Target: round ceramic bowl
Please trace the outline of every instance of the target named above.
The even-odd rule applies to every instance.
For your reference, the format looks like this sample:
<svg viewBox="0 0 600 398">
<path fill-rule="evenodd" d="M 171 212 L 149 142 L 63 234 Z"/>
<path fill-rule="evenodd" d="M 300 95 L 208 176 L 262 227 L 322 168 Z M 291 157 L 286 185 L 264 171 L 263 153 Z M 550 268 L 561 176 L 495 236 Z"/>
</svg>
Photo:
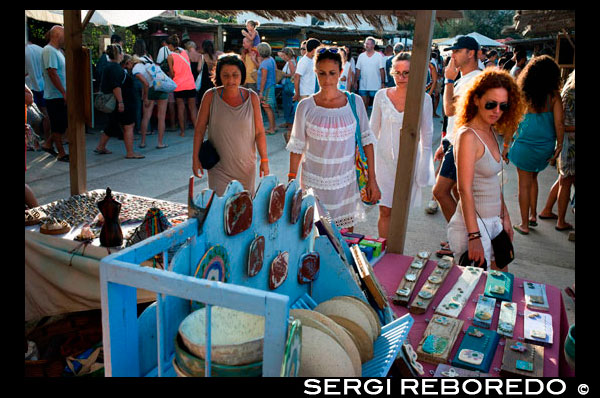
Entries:
<svg viewBox="0 0 600 398">
<path fill-rule="evenodd" d="M 178 366 L 180 371 L 191 377 L 205 377 L 205 361 L 189 352 L 184 344 L 180 335 L 178 334 L 175 340 L 175 361 Z M 262 360 L 251 364 L 235 366 L 211 363 L 211 377 L 260 377 L 262 374 Z"/>
<path fill-rule="evenodd" d="M 240 365 L 251 364 L 262 360 L 264 332 L 264 317 L 248 313 L 237 311 L 223 307 L 213 306 L 211 313 L 211 362 L 215 364 L 228 365 Z M 206 349 L 205 345 L 206 339 L 205 335 L 206 327 L 205 320 L 206 309 L 204 308 L 193 312 L 184 319 L 180 325 L 179 331 L 184 345 L 192 354 L 205 360 Z"/>
<path fill-rule="evenodd" d="M 568 335 L 565 340 L 564 349 L 567 362 L 574 370 L 575 368 L 575 323 L 569 329 Z"/>
</svg>

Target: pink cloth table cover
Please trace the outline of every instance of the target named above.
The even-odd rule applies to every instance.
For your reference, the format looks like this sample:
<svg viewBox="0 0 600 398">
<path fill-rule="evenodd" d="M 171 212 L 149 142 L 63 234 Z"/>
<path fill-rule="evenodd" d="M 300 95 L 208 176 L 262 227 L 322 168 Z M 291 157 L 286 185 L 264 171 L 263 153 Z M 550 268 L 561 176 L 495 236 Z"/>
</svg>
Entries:
<svg viewBox="0 0 600 398">
<path fill-rule="evenodd" d="M 544 377 L 571 377 L 575 374 L 568 365 L 564 357 L 564 341 L 568 333 L 569 326 L 560 289 L 551 285 L 546 285 L 546 289 L 554 331 L 553 343 L 551 347 L 545 347 L 544 354 Z M 396 254 L 387 253 L 374 265 L 374 271 L 380 283 L 386 292 L 393 310 L 398 317 L 402 316 L 409 312 L 408 308 L 400 305 L 395 305 L 392 301 L 392 297 L 405 272 L 410 265 L 413 257 Z M 461 275 L 458 266 L 454 266 L 424 314 L 410 314 L 414 319 L 414 323 L 410 331 L 408 340 L 416 351 L 428 323 L 424 319 L 431 319 L 434 313 L 434 309 L 441 301 Z M 472 318 L 476 305 L 476 299 L 479 294 L 483 294 L 488 272 L 484 272 L 477 285 L 458 318 L 464 320 L 463 331 L 474 323 L 466 318 Z M 514 282 L 512 302 L 517 303 L 518 314 L 524 313 L 525 303 L 523 284 L 526 280 L 515 277 Z M 411 296 L 412 301 L 438 263 L 430 260 L 427 263 Z M 499 377 L 499 372 L 493 369 L 500 369 L 505 345 L 498 345 L 489 373 L 492 377 Z M 524 316 L 517 315 L 513 339 L 523 337 Z M 465 333 L 461 333 L 454 345 L 449 358 L 449 362 L 454 358 Z M 420 361 L 425 369 L 425 376 L 432 376 L 430 370 L 435 371 L 437 366 Z M 499 312 L 497 306 L 490 330 L 497 331 Z M 506 342 L 505 336 L 501 336 L 500 342 Z"/>
</svg>

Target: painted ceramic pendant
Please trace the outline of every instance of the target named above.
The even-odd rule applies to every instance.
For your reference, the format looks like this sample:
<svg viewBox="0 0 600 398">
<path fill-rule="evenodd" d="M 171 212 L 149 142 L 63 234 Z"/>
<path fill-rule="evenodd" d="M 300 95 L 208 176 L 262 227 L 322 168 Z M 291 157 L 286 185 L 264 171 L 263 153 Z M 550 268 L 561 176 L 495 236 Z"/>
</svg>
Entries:
<svg viewBox="0 0 600 398">
<path fill-rule="evenodd" d="M 490 320 L 492 317 L 492 315 L 488 312 L 481 311 L 477 313 L 476 312 L 475 316 L 480 319 L 484 321 Z"/>
<path fill-rule="evenodd" d="M 455 378 L 459 376 L 459 372 L 458 374 L 455 369 L 451 367 L 447 371 L 440 373 L 444 376 L 452 378 Z"/>
<path fill-rule="evenodd" d="M 291 204 L 290 215 L 290 221 L 292 224 L 296 224 L 300 216 L 302 203 L 302 189 L 298 189 L 293 196 Z"/>
<path fill-rule="evenodd" d="M 430 253 L 425 251 L 422 251 L 418 253 L 418 257 L 423 258 L 421 259 L 426 259 L 430 257 Z"/>
<path fill-rule="evenodd" d="M 502 295 L 503 295 L 505 291 L 505 287 L 501 285 L 494 285 L 491 289 L 490 291 L 495 294 Z"/>
<path fill-rule="evenodd" d="M 459 354 L 458 359 L 462 361 L 476 366 L 480 365 L 483 361 L 485 355 L 481 352 L 469 349 L 463 349 Z"/>
<path fill-rule="evenodd" d="M 533 372 L 533 363 L 526 361 L 521 360 L 517 360 L 515 366 L 516 369 L 525 371 L 529 372 Z"/>
<path fill-rule="evenodd" d="M 511 350 L 516 351 L 522 353 L 527 351 L 527 347 L 522 343 L 517 341 L 515 344 L 511 345 L 510 348 Z"/>
<path fill-rule="evenodd" d="M 439 316 L 433 321 L 437 323 L 445 326 L 448 325 L 449 321 L 445 316 Z"/>
<path fill-rule="evenodd" d="M 469 333 L 470 336 L 474 336 L 475 337 L 480 338 L 484 336 L 484 333 L 480 331 L 481 330 L 475 328 L 470 332 Z"/>
<path fill-rule="evenodd" d="M 252 242 L 250 246 L 248 258 L 248 276 L 252 277 L 258 274 L 261 269 L 262 269 L 264 258 L 265 240 L 264 236 L 257 236 Z"/>
<path fill-rule="evenodd" d="M 421 259 L 415 259 L 410 265 L 410 267 L 417 269 L 419 269 L 423 268 L 424 264 L 425 264 L 425 260 Z"/>
<path fill-rule="evenodd" d="M 416 275 L 414 274 L 405 274 L 405 279 L 410 282 L 414 282 L 416 279 Z"/>
<path fill-rule="evenodd" d="M 418 295 L 420 297 L 424 299 L 430 299 L 432 296 L 431 292 L 430 292 L 426 290 L 421 290 Z"/>
<path fill-rule="evenodd" d="M 296 319 L 291 323 L 285 348 L 284 357 L 280 377 L 297 377 L 300 367 L 302 333 L 301 322 L 297 319 Z"/>
<path fill-rule="evenodd" d="M 314 222 L 314 208 L 313 206 L 309 206 L 306 211 L 304 215 L 304 219 L 302 233 L 302 239 L 304 239 L 309 236 L 312 230 Z"/>
<path fill-rule="evenodd" d="M 288 272 L 288 260 L 289 256 L 288 252 L 284 251 L 277 256 L 272 262 L 270 267 L 269 280 L 269 288 L 272 290 L 278 287 L 286 280 Z"/>
<path fill-rule="evenodd" d="M 429 335 L 425 340 L 422 347 L 423 351 L 429 354 L 442 354 L 445 350 L 448 344 L 448 338 L 433 335 Z"/>
<path fill-rule="evenodd" d="M 429 276 L 428 281 L 429 282 L 433 284 L 438 284 L 443 280 L 438 276 L 434 275 L 430 275 L 432 276 Z"/>
<path fill-rule="evenodd" d="M 409 296 L 411 290 L 408 288 L 401 288 L 396 291 L 396 293 L 397 295 L 402 296 Z"/>
<path fill-rule="evenodd" d="M 531 336 L 534 338 L 542 339 L 546 339 L 547 334 L 546 333 L 545 331 L 537 330 L 532 330 L 531 332 Z"/>
<path fill-rule="evenodd" d="M 232 236 L 240 233 L 248 229 L 252 223 L 252 211 L 253 207 L 251 198 L 248 191 L 242 191 L 228 198 L 225 205 L 225 215 L 224 219 L 225 223 L 225 230 L 228 236 Z"/>
<path fill-rule="evenodd" d="M 301 256 L 301 262 L 298 273 L 298 283 L 303 284 L 309 283 L 317 279 L 318 277 L 320 266 L 320 257 L 317 251 L 311 253 L 307 253 Z"/>
<path fill-rule="evenodd" d="M 438 267 L 442 269 L 446 269 L 450 267 L 451 265 L 451 263 L 447 261 L 440 260 L 437 264 Z"/>
<path fill-rule="evenodd" d="M 280 219 L 283 214 L 283 211 L 285 203 L 285 188 L 284 184 L 278 184 L 271 192 L 269 204 L 268 222 L 272 224 L 273 223 Z"/>
</svg>

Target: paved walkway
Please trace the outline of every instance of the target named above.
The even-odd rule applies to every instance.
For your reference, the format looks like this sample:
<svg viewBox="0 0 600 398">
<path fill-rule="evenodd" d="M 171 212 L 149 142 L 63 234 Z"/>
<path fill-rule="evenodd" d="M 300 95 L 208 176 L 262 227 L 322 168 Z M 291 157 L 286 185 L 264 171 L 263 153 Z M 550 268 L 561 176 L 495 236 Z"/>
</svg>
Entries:
<svg viewBox="0 0 600 398">
<path fill-rule="evenodd" d="M 135 151 L 144 154 L 147 158 L 138 160 L 125 159 L 125 149 L 122 141 L 111 138 L 107 146 L 113 153 L 99 156 L 93 152 L 100 137 L 100 125 L 86 133 L 87 190 L 110 188 L 117 191 L 187 204 L 188 179 L 192 174 L 191 154 L 193 143 L 193 130 L 187 129 L 185 137 L 179 137 L 179 131 L 167 131 L 164 142 L 170 146 L 164 149 L 156 149 L 157 135 L 148 137 L 146 149 L 138 149 L 139 136 L 136 136 Z M 509 266 L 509 271 L 518 277 L 554 285 L 562 289 L 573 284 L 575 280 L 575 243 L 567 240 L 567 232 L 557 232 L 552 221 L 538 220 L 539 227 L 532 229 L 528 237 L 515 233 L 514 243 L 516 258 Z M 69 173 L 69 164 L 55 161 L 51 155 L 41 152 L 27 152 L 28 167 L 25 180 L 33 190 L 41 205 L 70 196 Z M 440 211 L 433 215 L 425 214 L 422 208 L 411 209 L 409 216 L 405 253 L 410 256 L 422 250 L 433 252 L 439 248 L 439 242 L 446 239 L 446 222 Z M 278 134 L 266 137 L 271 171 L 281 181 L 287 181 L 289 157 L 281 129 Z M 505 198 L 513 223 L 517 223 L 520 218 L 517 195 L 517 175 L 514 166 L 510 164 L 504 168 L 505 185 L 504 190 Z M 543 208 L 549 190 L 557 176 L 556 168 L 548 166 L 539 176 L 538 212 Z M 367 210 L 367 219 L 355 227 L 355 231 L 365 234 L 377 235 L 378 208 L 374 207 Z M 573 301 L 563 292 L 569 323 L 573 323 L 575 318 L 575 306 Z M 438 147 L 441 134 L 441 118 L 435 118 L 433 147 Z M 207 187 L 206 177 L 200 180 L 195 179 L 195 193 Z M 431 189 L 423 189 L 424 203 L 431 194 Z M 566 221 L 574 225 L 574 216 L 569 210 Z M 277 116 L 277 125 L 283 123 L 280 110 Z"/>
</svg>

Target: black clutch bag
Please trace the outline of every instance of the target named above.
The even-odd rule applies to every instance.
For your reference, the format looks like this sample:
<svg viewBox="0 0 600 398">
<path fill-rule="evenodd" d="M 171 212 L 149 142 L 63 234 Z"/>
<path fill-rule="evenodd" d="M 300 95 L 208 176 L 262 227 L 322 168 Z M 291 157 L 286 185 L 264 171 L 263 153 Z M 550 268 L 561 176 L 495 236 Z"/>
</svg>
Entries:
<svg viewBox="0 0 600 398">
<path fill-rule="evenodd" d="M 219 162 L 220 158 L 219 155 L 212 143 L 208 140 L 205 140 L 201 145 L 198 156 L 200 161 L 203 168 L 208 170 L 215 166 Z"/>
</svg>

